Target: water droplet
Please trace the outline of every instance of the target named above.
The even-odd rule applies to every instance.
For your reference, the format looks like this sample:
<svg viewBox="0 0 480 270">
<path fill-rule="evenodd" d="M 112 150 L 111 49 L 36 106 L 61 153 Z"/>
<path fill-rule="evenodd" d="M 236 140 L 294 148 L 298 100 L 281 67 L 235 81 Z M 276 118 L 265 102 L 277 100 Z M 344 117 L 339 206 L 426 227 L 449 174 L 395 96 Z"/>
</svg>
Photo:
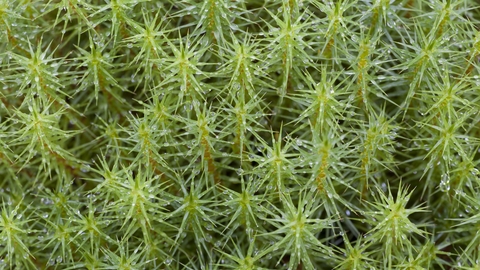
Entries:
<svg viewBox="0 0 480 270">
<path fill-rule="evenodd" d="M 299 139 L 297 139 L 296 142 L 297 146 L 302 146 L 303 144 L 303 140 Z"/>
<path fill-rule="evenodd" d="M 51 266 L 55 265 L 55 260 L 56 259 L 52 258 L 48 260 L 47 265 L 47 266 Z"/>
<path fill-rule="evenodd" d="M 241 86 L 240 83 L 236 82 L 234 82 L 232 86 L 233 90 L 237 91 L 240 90 Z"/>
<path fill-rule="evenodd" d="M 86 164 L 88 165 L 84 165 L 81 167 L 81 171 L 84 173 L 86 173 L 90 171 L 90 165 Z"/>
<path fill-rule="evenodd" d="M 444 192 L 448 192 L 450 189 L 450 178 L 448 174 L 446 173 L 445 172 L 442 176 L 442 178 L 439 186 L 440 190 Z"/>
</svg>

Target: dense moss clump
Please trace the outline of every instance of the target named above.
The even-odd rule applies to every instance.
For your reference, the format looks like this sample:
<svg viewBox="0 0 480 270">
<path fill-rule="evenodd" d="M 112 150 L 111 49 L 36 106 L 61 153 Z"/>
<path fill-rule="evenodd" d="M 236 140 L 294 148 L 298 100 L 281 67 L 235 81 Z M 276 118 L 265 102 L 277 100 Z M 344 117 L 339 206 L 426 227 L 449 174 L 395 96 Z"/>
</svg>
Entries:
<svg viewBox="0 0 480 270">
<path fill-rule="evenodd" d="M 0 0 L 0 269 L 426 269 L 479 269 L 480 265 L 480 113 L 480 3 L 475 0 L 281 0 L 260 1 L 210 0 L 52 0 L 46 1 Z"/>
</svg>

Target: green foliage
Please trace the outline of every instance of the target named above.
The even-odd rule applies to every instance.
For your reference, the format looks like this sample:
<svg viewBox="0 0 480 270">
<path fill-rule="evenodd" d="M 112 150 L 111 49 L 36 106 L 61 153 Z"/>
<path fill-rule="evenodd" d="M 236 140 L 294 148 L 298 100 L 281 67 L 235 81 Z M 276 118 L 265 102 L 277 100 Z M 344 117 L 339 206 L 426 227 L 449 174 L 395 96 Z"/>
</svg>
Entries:
<svg viewBox="0 0 480 270">
<path fill-rule="evenodd" d="M 239 1 L 217 0 L 150 1 L 146 0 L 52 0 L 46 1 L 0 0 L 0 269 L 479 269 L 480 248 L 480 113 L 480 6 L 476 0 L 332 0 Z"/>
</svg>

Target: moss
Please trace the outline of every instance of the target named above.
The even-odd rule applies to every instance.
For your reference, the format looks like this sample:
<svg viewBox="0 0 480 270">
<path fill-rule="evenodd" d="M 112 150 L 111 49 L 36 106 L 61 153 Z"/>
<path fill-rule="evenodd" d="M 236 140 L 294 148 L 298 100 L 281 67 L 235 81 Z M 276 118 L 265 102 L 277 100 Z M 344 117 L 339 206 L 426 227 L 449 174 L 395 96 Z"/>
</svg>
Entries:
<svg viewBox="0 0 480 270">
<path fill-rule="evenodd" d="M 0 269 L 452 269 L 478 269 L 479 224 L 480 128 L 479 4 L 475 0 L 365 1 L 350 0 L 332 1 L 315 0 L 247 1 L 50 0 L 46 1 L 0 0 Z"/>
</svg>

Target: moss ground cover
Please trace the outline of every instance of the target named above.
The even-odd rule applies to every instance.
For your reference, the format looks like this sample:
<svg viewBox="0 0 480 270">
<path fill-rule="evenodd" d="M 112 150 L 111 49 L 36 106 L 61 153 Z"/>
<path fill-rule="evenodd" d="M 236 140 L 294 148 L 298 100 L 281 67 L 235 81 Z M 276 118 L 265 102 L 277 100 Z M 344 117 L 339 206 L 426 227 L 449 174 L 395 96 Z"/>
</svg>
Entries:
<svg viewBox="0 0 480 270">
<path fill-rule="evenodd" d="M 0 269 L 470 269 L 480 269 L 480 113 L 480 2 L 473 0 L 264 0 L 185 0 L 181 1 L 115 0 L 0 0 Z"/>
</svg>

